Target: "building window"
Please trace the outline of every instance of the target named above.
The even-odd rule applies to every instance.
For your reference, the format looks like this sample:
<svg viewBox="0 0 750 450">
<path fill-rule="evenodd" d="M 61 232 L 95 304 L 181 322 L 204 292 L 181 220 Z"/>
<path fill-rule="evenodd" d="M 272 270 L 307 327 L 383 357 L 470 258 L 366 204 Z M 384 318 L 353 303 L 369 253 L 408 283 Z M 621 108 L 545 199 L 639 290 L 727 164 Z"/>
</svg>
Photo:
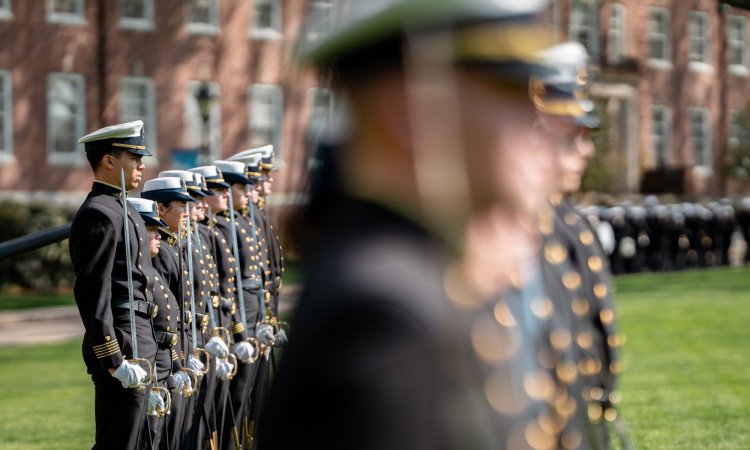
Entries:
<svg viewBox="0 0 750 450">
<path fill-rule="evenodd" d="M 84 16 L 85 10 L 85 0 L 47 0 L 47 20 L 51 22 L 71 24 L 84 24 L 85 20 Z"/>
<path fill-rule="evenodd" d="M 701 11 L 691 11 L 689 24 L 690 46 L 689 61 L 706 64 L 709 64 L 709 28 L 708 13 Z"/>
<path fill-rule="evenodd" d="M 336 1 L 332 0 L 312 0 L 309 6 L 307 28 L 307 39 L 314 40 L 328 33 L 334 26 L 336 19 L 337 8 Z"/>
<path fill-rule="evenodd" d="M 588 0 L 571 0 L 570 11 L 569 36 L 571 40 L 577 41 L 584 45 L 588 51 L 592 60 L 596 60 L 598 53 L 598 14 L 599 8 L 598 1 Z"/>
<path fill-rule="evenodd" d="M 13 134 L 12 109 L 12 94 L 11 89 L 12 85 L 10 72 L 2 70 L 0 73 L 0 161 L 12 158 L 13 154 L 13 142 L 12 138 Z"/>
<path fill-rule="evenodd" d="M 257 84 L 251 86 L 250 91 L 250 145 L 254 147 L 273 143 L 276 155 L 280 159 L 282 155 L 281 146 L 281 138 L 283 111 L 283 92 L 280 86 Z"/>
<path fill-rule="evenodd" d="M 313 166 L 316 164 L 314 152 L 319 144 L 332 132 L 334 108 L 334 97 L 331 89 L 321 88 L 311 88 L 308 95 L 311 108 L 308 125 L 308 132 L 307 143 L 310 154 L 308 160 L 309 165 Z"/>
<path fill-rule="evenodd" d="M 704 108 L 690 108 L 691 137 L 692 145 L 693 165 L 702 166 L 712 170 L 713 163 L 711 147 L 711 132 L 710 115 L 708 109 Z"/>
<path fill-rule="evenodd" d="M 0 20 L 5 20 L 12 19 L 13 17 L 12 11 L 11 0 L 0 0 Z"/>
<path fill-rule="evenodd" d="M 141 119 L 144 123 L 144 130 L 146 145 L 152 154 L 156 154 L 156 132 L 154 82 L 148 78 L 126 77 L 121 80 L 120 87 L 120 121 L 124 123 Z"/>
<path fill-rule="evenodd" d="M 188 31 L 192 33 L 201 34 L 217 34 L 219 31 L 219 0 L 188 0 Z"/>
<path fill-rule="evenodd" d="M 150 30 L 154 28 L 154 0 L 119 0 L 119 24 L 121 28 L 142 29 Z"/>
<path fill-rule="evenodd" d="M 744 132 L 743 120 L 742 113 L 737 110 L 730 110 L 730 123 L 729 138 L 728 143 L 730 149 L 737 149 L 741 144 Z"/>
<path fill-rule="evenodd" d="M 747 42 L 748 38 L 747 29 L 747 19 L 743 16 L 729 16 L 728 42 L 729 52 L 729 60 L 730 68 L 738 69 L 744 69 L 745 73 L 747 72 Z"/>
<path fill-rule="evenodd" d="M 48 76 L 47 89 L 47 138 L 49 162 L 53 164 L 75 164 L 83 161 L 83 151 L 79 151 L 78 138 L 85 134 L 85 99 L 84 78 L 81 74 L 58 73 L 52 73 Z"/>
<path fill-rule="evenodd" d="M 607 34 L 608 36 L 608 61 L 615 64 L 622 62 L 625 53 L 626 31 L 626 11 L 624 5 L 617 3 L 613 3 L 611 8 Z"/>
<path fill-rule="evenodd" d="M 671 58 L 670 50 L 671 40 L 671 25 L 669 12 L 663 8 L 652 8 L 650 13 L 649 26 L 650 60 L 655 61 L 669 62 Z"/>
<path fill-rule="evenodd" d="M 283 36 L 282 29 L 282 21 L 281 0 L 250 0 L 253 4 L 253 16 L 251 33 L 252 37 L 260 39 L 278 39 Z"/>
<path fill-rule="evenodd" d="M 196 149 L 200 155 L 206 145 L 208 146 L 208 151 L 210 162 L 221 157 L 221 119 L 220 90 L 217 82 L 208 82 L 208 91 L 212 100 L 205 123 L 197 98 L 203 82 L 199 81 L 189 81 L 187 86 L 185 116 L 185 146 L 189 149 Z"/>
<path fill-rule="evenodd" d="M 668 166 L 671 146 L 672 125 L 671 120 L 671 112 L 668 107 L 661 105 L 653 105 L 651 109 L 651 116 L 652 120 L 651 127 L 651 136 L 652 150 L 657 168 L 664 168 Z"/>
</svg>

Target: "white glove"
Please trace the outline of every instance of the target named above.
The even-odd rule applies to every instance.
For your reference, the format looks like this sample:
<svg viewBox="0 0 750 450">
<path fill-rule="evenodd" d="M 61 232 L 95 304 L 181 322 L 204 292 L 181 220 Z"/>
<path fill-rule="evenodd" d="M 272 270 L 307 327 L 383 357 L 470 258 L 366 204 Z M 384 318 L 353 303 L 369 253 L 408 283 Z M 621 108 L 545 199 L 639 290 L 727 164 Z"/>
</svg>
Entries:
<svg viewBox="0 0 750 450">
<path fill-rule="evenodd" d="M 225 358 L 229 355 L 229 350 L 225 342 L 220 338 L 215 336 L 211 338 L 204 348 L 210 354 L 218 358 Z"/>
<path fill-rule="evenodd" d="M 273 345 L 275 339 L 273 327 L 270 324 L 264 323 L 258 325 L 256 329 L 256 338 L 258 342 L 267 346 Z"/>
<path fill-rule="evenodd" d="M 282 346 L 288 343 L 288 338 L 284 330 L 282 329 L 281 328 L 275 336 L 275 345 L 278 346 Z"/>
<path fill-rule="evenodd" d="M 164 401 L 159 393 L 155 391 L 151 391 L 148 403 L 147 414 L 153 416 L 159 416 L 163 413 L 165 409 L 165 405 Z"/>
<path fill-rule="evenodd" d="M 119 380 L 124 388 L 134 388 L 147 379 L 147 372 L 137 364 L 131 363 L 127 361 L 123 361 L 121 365 L 115 371 L 112 376 Z"/>
<path fill-rule="evenodd" d="M 234 366 L 226 360 L 222 360 L 218 359 L 216 366 L 216 376 L 220 379 L 225 381 L 228 380 L 233 370 Z"/>
<path fill-rule="evenodd" d="M 245 341 L 240 341 L 242 342 L 237 343 L 232 346 L 232 352 L 236 355 L 238 360 L 246 364 L 248 364 L 254 355 L 255 351 L 254 347 Z"/>
<path fill-rule="evenodd" d="M 189 368 L 197 373 L 201 372 L 203 371 L 205 367 L 201 360 L 191 355 L 189 355 L 187 360 L 187 364 L 188 368 Z"/>
<path fill-rule="evenodd" d="M 181 393 L 192 390 L 192 386 L 190 377 L 184 372 L 180 371 L 180 372 L 173 373 L 170 377 L 171 381 L 174 386 L 174 391 Z"/>
</svg>

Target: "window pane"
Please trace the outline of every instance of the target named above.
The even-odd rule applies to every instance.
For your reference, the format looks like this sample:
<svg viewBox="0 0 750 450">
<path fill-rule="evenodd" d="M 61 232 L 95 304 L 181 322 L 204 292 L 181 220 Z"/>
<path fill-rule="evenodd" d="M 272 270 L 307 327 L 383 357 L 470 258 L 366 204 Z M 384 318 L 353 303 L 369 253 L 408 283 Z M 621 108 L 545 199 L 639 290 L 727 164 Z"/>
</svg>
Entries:
<svg viewBox="0 0 750 450">
<path fill-rule="evenodd" d="M 75 79 L 58 77 L 52 77 L 50 85 L 49 102 L 49 110 L 50 128 L 53 147 L 51 151 L 65 153 L 72 153 L 76 151 L 77 145 L 77 137 L 78 131 L 76 125 L 76 120 L 81 111 L 78 102 L 78 92 L 79 86 Z"/>
<path fill-rule="evenodd" d="M 133 18 L 140 19 L 147 19 L 146 0 L 121 0 L 120 5 L 121 17 Z"/>
<path fill-rule="evenodd" d="M 193 23 L 209 24 L 213 24 L 212 17 L 212 6 L 213 0 L 190 0 L 190 22 Z"/>
<path fill-rule="evenodd" d="M 82 0 L 53 0 L 53 11 L 59 13 L 63 13 L 76 14 L 83 10 L 82 8 L 78 9 Z"/>
</svg>

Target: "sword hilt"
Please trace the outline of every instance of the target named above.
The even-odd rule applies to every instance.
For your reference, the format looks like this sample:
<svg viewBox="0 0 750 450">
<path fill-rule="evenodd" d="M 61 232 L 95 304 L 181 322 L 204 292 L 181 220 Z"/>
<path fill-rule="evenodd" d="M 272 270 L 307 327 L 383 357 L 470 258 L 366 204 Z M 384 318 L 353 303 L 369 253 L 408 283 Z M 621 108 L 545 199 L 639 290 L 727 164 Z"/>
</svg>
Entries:
<svg viewBox="0 0 750 450">
<path fill-rule="evenodd" d="M 247 363 L 249 365 L 254 363 L 259 358 L 261 350 L 261 345 L 255 338 L 251 337 L 249 337 L 244 340 L 244 341 L 249 343 L 254 347 L 254 351 L 253 355 L 249 360 Z"/>
<path fill-rule="evenodd" d="M 171 400 L 171 395 L 168 389 L 157 386 L 153 386 L 152 391 L 158 394 L 164 393 L 165 397 L 165 407 L 163 408 L 157 407 L 155 411 L 157 417 L 163 417 L 166 415 L 170 414 L 172 401 Z"/>
<path fill-rule="evenodd" d="M 238 371 L 238 361 L 236 355 L 232 353 L 230 353 L 228 357 L 229 359 L 233 360 L 233 368 L 232 372 L 228 375 L 227 380 L 232 380 L 236 375 Z"/>
<path fill-rule="evenodd" d="M 218 337 L 224 341 L 227 346 L 230 346 L 232 336 L 229 330 L 224 327 L 214 327 L 211 331 L 211 336 Z"/>
<path fill-rule="evenodd" d="M 200 355 L 203 354 L 205 355 L 205 366 L 204 370 L 200 371 L 196 371 L 196 374 L 199 378 L 204 376 L 209 371 L 210 361 L 210 355 L 205 349 L 201 348 L 195 348 L 192 353 L 194 357 L 200 360 Z"/>
<path fill-rule="evenodd" d="M 149 360 L 144 358 L 134 358 L 125 361 L 129 363 L 141 366 L 141 363 L 145 363 L 148 368 L 147 372 L 149 375 L 148 379 L 137 384 L 135 388 L 138 391 L 144 391 L 147 386 L 153 384 L 154 380 L 154 375 L 153 366 Z"/>
<path fill-rule="evenodd" d="M 182 389 L 180 393 L 184 398 L 188 398 L 192 396 L 195 391 L 197 387 L 198 380 L 198 376 L 196 374 L 192 369 L 188 368 L 182 368 L 181 371 L 187 374 L 192 380 L 193 384 L 193 388 L 185 386 Z"/>
</svg>

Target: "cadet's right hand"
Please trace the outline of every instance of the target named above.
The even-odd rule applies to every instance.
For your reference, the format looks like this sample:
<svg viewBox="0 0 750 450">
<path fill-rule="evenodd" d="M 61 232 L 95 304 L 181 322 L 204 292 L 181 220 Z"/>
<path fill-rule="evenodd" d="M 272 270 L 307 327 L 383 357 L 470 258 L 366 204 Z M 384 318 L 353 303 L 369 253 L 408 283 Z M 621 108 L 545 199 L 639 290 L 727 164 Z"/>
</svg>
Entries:
<svg viewBox="0 0 750 450">
<path fill-rule="evenodd" d="M 229 355 L 229 350 L 225 342 L 221 338 L 217 337 L 212 337 L 209 341 L 204 347 L 207 352 L 213 356 L 220 358 L 225 358 Z"/>
<path fill-rule="evenodd" d="M 189 368 L 196 372 L 202 372 L 205 368 L 205 367 L 201 360 L 191 355 L 189 355 L 187 360 L 187 364 Z"/>
<path fill-rule="evenodd" d="M 217 360 L 216 369 L 216 376 L 220 379 L 225 381 L 229 379 L 234 367 L 232 364 L 225 360 Z"/>
<path fill-rule="evenodd" d="M 185 389 L 190 390 L 192 389 L 190 377 L 184 372 L 176 372 L 170 375 L 170 384 L 174 386 L 174 391 L 182 393 Z"/>
<path fill-rule="evenodd" d="M 112 373 L 112 376 L 119 380 L 122 384 L 124 388 L 134 388 L 147 379 L 148 375 L 144 369 L 137 364 L 131 363 L 127 361 L 123 361 L 121 365 Z"/>
<path fill-rule="evenodd" d="M 147 411 L 147 415 L 158 416 L 163 413 L 165 409 L 165 405 L 164 401 L 159 393 L 155 391 L 151 391 L 148 403 Z"/>
<path fill-rule="evenodd" d="M 259 343 L 269 346 L 273 345 L 275 341 L 274 329 L 271 325 L 266 323 L 262 323 L 257 326 L 256 331 L 256 337 Z"/>
<path fill-rule="evenodd" d="M 237 359 L 246 364 L 250 362 L 255 353 L 255 349 L 248 342 L 242 341 L 237 343 L 232 346 L 232 351 L 237 357 Z"/>
</svg>

